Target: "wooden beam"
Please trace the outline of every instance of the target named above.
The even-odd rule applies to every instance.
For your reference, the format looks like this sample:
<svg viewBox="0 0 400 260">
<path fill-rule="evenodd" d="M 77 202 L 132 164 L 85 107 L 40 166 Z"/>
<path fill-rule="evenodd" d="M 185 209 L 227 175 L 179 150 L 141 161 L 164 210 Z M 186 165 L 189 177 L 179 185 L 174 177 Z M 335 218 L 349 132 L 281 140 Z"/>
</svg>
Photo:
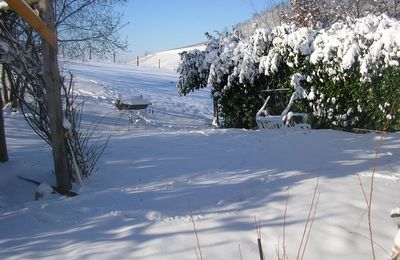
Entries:
<svg viewBox="0 0 400 260">
<path fill-rule="evenodd" d="M 39 34 L 42 38 L 44 40 L 50 44 L 54 49 L 57 49 L 57 38 L 55 32 L 50 29 L 43 21 L 32 9 L 24 0 L 4 0 L 9 6 L 13 10 Z"/>
</svg>

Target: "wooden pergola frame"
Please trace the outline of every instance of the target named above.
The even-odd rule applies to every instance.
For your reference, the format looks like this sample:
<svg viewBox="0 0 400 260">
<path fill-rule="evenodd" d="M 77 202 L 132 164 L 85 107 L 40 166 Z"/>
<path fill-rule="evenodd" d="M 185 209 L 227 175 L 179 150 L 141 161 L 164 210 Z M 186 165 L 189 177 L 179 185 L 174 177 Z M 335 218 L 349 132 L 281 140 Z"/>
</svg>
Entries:
<svg viewBox="0 0 400 260">
<path fill-rule="evenodd" d="M 42 39 L 49 43 L 52 48 L 57 49 L 57 37 L 54 31 L 50 29 L 47 25 L 34 11 L 24 0 L 4 0 L 13 11 L 14 11 L 26 22 L 42 37 Z"/>
</svg>

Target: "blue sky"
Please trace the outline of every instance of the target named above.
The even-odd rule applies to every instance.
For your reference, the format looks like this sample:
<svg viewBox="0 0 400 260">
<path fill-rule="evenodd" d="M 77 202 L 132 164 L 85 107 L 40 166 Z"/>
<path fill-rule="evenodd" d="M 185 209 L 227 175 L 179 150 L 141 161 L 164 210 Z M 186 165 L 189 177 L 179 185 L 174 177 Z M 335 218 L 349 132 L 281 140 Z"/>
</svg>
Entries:
<svg viewBox="0 0 400 260">
<path fill-rule="evenodd" d="M 126 6 L 120 9 L 124 12 L 124 21 L 130 23 L 122 31 L 122 38 L 127 37 L 130 53 L 124 55 L 129 57 L 143 56 L 146 51 L 151 52 L 155 52 L 189 45 L 202 42 L 206 40 L 204 33 L 218 30 L 231 29 L 233 25 L 246 20 L 252 17 L 256 10 L 259 11 L 268 7 L 270 2 L 276 2 L 276 0 L 129 0 Z"/>
</svg>

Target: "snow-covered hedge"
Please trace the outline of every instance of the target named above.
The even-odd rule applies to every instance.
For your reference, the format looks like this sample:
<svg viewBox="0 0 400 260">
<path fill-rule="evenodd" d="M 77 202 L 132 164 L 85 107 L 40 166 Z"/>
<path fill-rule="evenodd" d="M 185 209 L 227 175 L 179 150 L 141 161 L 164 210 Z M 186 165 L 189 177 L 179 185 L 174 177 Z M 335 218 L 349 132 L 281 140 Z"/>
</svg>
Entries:
<svg viewBox="0 0 400 260">
<path fill-rule="evenodd" d="M 299 102 L 293 107 L 300 110 L 312 112 L 314 116 L 314 126 L 321 127 L 347 128 L 356 127 L 381 129 L 387 118 L 395 119 L 391 129 L 400 129 L 396 108 L 393 114 L 389 115 L 390 108 L 398 105 L 400 84 L 400 22 L 384 15 L 372 16 L 335 23 L 329 28 L 318 30 L 297 27 L 293 25 L 284 25 L 277 27 L 271 31 L 259 29 L 250 37 L 244 39 L 235 33 L 214 38 L 209 38 L 209 46 L 206 51 L 182 54 L 182 63 L 179 71 L 181 75 L 178 85 L 178 93 L 186 93 L 200 86 L 205 88 L 206 82 L 212 87 L 212 95 L 218 99 L 221 114 L 224 120 L 223 124 L 228 127 L 243 127 L 250 128 L 255 126 L 254 116 L 266 96 L 261 90 L 286 87 L 293 88 L 291 82 L 293 75 L 302 75 L 302 86 L 307 94 L 306 102 Z M 271 111 L 277 113 L 283 108 L 291 93 L 287 93 L 286 97 L 275 95 Z M 189 66 L 185 64 L 198 64 L 195 66 Z"/>
</svg>

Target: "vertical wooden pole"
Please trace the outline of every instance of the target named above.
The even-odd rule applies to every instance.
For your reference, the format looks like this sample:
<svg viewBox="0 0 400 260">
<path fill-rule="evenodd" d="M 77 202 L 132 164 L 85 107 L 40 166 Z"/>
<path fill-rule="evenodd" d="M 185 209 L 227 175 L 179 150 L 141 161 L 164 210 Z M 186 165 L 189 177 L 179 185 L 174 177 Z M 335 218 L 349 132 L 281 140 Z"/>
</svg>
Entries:
<svg viewBox="0 0 400 260">
<path fill-rule="evenodd" d="M 8 155 L 6 142 L 4 126 L 3 108 L 3 104 L 1 92 L 0 93 L 0 163 L 3 163 L 9 160 Z M 3 87 L 5 87 L 4 85 Z"/>
<path fill-rule="evenodd" d="M 43 76 L 46 87 L 47 96 L 46 97 L 49 113 L 53 158 L 55 171 L 57 182 L 57 186 L 60 192 L 66 192 L 71 189 L 71 180 L 68 168 L 66 144 L 65 135 L 65 131 L 63 127 L 63 117 L 61 97 L 61 81 L 57 55 L 57 48 L 52 47 L 47 41 L 42 40 L 43 62 L 44 71 Z M 54 17 L 53 0 L 44 0 L 43 13 L 43 21 L 48 25 L 50 29 L 54 31 Z"/>
<path fill-rule="evenodd" d="M 114 51 L 113 56 L 113 62 L 116 63 L 116 53 Z"/>
<path fill-rule="evenodd" d="M 139 66 L 139 56 L 137 56 L 137 66 Z"/>
</svg>

